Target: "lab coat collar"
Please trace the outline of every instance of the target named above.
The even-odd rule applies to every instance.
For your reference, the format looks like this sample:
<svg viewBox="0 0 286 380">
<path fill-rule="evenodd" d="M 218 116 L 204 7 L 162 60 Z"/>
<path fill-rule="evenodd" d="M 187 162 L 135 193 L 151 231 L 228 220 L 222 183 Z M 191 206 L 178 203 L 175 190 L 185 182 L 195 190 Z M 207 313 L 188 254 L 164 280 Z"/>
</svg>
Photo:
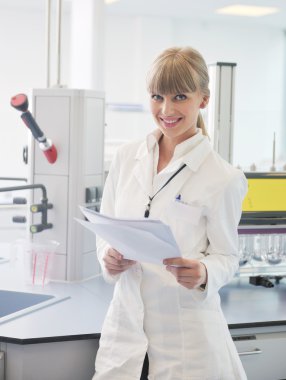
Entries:
<svg viewBox="0 0 286 380">
<path fill-rule="evenodd" d="M 200 166 L 204 161 L 212 149 L 209 140 L 207 136 L 202 135 L 202 131 L 199 129 L 195 135 L 188 139 L 177 145 L 175 149 L 173 158 L 168 166 L 164 171 L 169 172 L 176 170 L 178 166 L 184 163 L 193 171 L 197 171 Z M 163 133 L 158 129 L 157 129 L 147 136 L 146 140 L 142 143 L 137 152 L 136 159 L 140 160 L 150 154 L 151 155 L 153 154 L 153 150 Z"/>
<path fill-rule="evenodd" d="M 157 129 L 151 133 L 148 135 L 147 135 L 146 139 L 140 146 L 138 150 L 135 158 L 137 159 L 135 160 L 140 160 L 153 151 L 155 145 L 158 144 L 159 140 L 162 135 L 162 132 L 158 129 Z"/>
<path fill-rule="evenodd" d="M 202 135 L 200 129 L 197 134 L 180 144 L 176 147 L 173 159 L 170 163 L 161 173 L 171 173 L 178 169 L 178 167 L 185 163 L 189 169 L 194 172 L 197 171 L 200 166 L 204 161 L 212 149 L 208 139 L 208 137 Z M 158 144 L 159 139 L 162 134 L 161 130 L 155 130 L 154 132 L 147 136 L 147 140 L 140 145 L 136 155 L 137 164 L 134 169 L 133 173 L 144 190 L 147 195 L 152 194 L 153 170 L 153 151 L 155 144 Z M 182 181 L 186 180 L 185 175 L 181 176 Z"/>
<path fill-rule="evenodd" d="M 137 180 L 147 197 L 152 193 L 153 173 L 153 154 L 152 149 L 149 153 L 148 146 L 145 140 L 139 147 L 135 158 L 136 160 L 136 164 L 133 170 L 133 174 Z M 153 147 L 157 142 L 154 136 Z"/>
<path fill-rule="evenodd" d="M 162 132 L 158 129 L 156 129 L 146 137 L 146 141 L 147 149 L 149 153 L 153 150 L 155 145 L 159 143 L 159 141 L 162 136 Z"/>
<path fill-rule="evenodd" d="M 195 135 L 184 141 L 176 146 L 173 157 L 169 164 L 165 169 L 165 172 L 172 172 L 176 170 L 180 166 L 184 163 L 194 172 L 197 171 L 200 166 L 204 161 L 212 149 L 209 141 L 208 137 L 203 135 L 201 129 L 198 129 L 198 131 Z"/>
<path fill-rule="evenodd" d="M 185 163 L 194 172 L 198 170 L 198 169 L 205 160 L 209 154 L 212 150 L 212 149 L 211 145 L 207 136 L 202 135 L 202 139 L 200 141 L 191 151 L 181 158 L 181 161 Z"/>
</svg>

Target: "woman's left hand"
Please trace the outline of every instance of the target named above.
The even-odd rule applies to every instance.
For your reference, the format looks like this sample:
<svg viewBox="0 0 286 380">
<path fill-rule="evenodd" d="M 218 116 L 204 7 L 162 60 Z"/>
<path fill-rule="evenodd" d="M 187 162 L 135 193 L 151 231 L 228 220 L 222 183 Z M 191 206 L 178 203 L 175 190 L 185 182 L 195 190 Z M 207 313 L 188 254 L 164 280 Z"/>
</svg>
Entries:
<svg viewBox="0 0 286 380">
<path fill-rule="evenodd" d="M 197 260 L 193 259 L 189 259 L 179 257 L 175 258 L 165 259 L 163 262 L 164 265 L 166 265 L 166 269 L 173 274 L 176 278 L 178 283 L 186 288 L 191 289 L 197 288 L 207 283 L 207 270 L 204 264 Z"/>
</svg>

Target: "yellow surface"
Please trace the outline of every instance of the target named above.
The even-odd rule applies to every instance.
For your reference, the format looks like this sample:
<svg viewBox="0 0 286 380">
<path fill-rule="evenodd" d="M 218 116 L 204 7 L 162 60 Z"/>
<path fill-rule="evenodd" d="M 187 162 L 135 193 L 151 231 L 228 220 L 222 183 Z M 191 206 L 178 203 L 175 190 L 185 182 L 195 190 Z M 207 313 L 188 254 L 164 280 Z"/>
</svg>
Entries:
<svg viewBox="0 0 286 380">
<path fill-rule="evenodd" d="M 248 180 L 248 192 L 243 202 L 242 207 L 243 211 L 250 211 L 254 212 L 259 211 L 286 211 L 286 179 L 260 179 L 252 178 Z"/>
</svg>

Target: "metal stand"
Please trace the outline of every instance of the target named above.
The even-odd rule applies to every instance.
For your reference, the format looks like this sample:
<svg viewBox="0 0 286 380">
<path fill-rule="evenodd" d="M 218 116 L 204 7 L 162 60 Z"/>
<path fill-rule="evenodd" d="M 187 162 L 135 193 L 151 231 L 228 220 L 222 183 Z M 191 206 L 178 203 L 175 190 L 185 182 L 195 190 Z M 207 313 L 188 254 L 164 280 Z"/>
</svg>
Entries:
<svg viewBox="0 0 286 380">
<path fill-rule="evenodd" d="M 211 96 L 207 111 L 207 119 L 208 131 L 215 150 L 226 160 L 231 163 L 233 158 L 233 143 L 234 99 L 234 88 L 236 63 L 229 63 L 217 62 L 217 63 L 209 65 L 210 85 L 210 90 Z"/>
</svg>

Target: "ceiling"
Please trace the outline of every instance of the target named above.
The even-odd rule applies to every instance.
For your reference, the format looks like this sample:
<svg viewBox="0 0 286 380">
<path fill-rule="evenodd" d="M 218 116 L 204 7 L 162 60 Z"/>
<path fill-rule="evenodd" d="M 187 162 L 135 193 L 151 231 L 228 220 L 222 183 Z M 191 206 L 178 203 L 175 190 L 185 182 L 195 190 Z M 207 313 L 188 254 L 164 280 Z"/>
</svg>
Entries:
<svg viewBox="0 0 286 380">
<path fill-rule="evenodd" d="M 256 23 L 261 25 L 265 25 L 286 30 L 286 0 L 201 0 L 119 0 L 118 2 L 107 5 L 107 12 L 111 14 L 150 16 L 163 17 L 186 18 L 204 21 L 232 22 L 247 23 Z M 230 16 L 222 15 L 215 13 L 216 9 L 229 5 L 235 5 L 233 4 L 253 5 L 257 6 L 276 7 L 280 9 L 280 12 L 271 15 L 260 17 L 252 17 Z"/>
<path fill-rule="evenodd" d="M 107 14 L 111 14 L 154 17 L 164 17 L 181 18 L 199 21 L 210 21 L 240 23 L 254 23 L 273 27 L 286 30 L 286 0 L 120 0 L 112 4 L 106 5 Z M 216 9 L 235 4 L 254 5 L 258 6 L 275 7 L 279 8 L 280 12 L 271 15 L 260 17 L 252 17 L 230 16 L 222 15 L 215 13 Z M 8 8 L 17 11 L 17 9 L 25 9 L 30 11 L 34 10 L 45 9 L 46 0 L 0 0 L 0 8 Z M 73 0 L 62 0 L 65 10 L 69 8 Z M 52 0 L 53 7 L 59 0 Z"/>
</svg>

